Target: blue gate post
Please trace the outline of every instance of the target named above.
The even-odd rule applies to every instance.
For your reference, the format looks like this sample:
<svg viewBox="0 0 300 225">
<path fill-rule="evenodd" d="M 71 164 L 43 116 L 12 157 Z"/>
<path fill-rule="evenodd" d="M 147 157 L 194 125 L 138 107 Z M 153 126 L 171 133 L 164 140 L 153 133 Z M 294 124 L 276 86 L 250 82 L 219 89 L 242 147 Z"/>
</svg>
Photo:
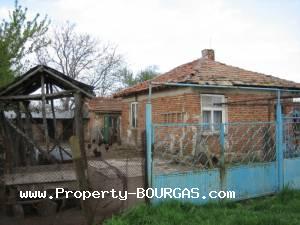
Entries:
<svg viewBox="0 0 300 225">
<path fill-rule="evenodd" d="M 283 124 L 282 115 L 281 98 L 281 94 L 279 90 L 277 93 L 276 118 L 276 158 L 277 162 L 278 178 L 278 191 L 282 190 L 284 185 L 283 184 L 284 175 L 283 174 Z"/>
<path fill-rule="evenodd" d="M 147 177 L 148 187 L 151 188 L 152 186 L 152 112 L 151 97 L 152 87 L 150 83 L 149 88 L 149 93 L 148 100 L 146 104 L 146 160 L 147 166 L 146 164 L 147 173 Z"/>
</svg>

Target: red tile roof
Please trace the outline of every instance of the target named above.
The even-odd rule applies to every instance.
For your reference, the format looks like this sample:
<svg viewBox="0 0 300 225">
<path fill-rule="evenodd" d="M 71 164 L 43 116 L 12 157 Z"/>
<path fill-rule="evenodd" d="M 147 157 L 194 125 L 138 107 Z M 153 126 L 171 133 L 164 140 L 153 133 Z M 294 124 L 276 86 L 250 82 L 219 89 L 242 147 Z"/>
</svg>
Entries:
<svg viewBox="0 0 300 225">
<path fill-rule="evenodd" d="M 238 86 L 268 87 L 285 88 L 289 88 L 300 89 L 300 84 L 295 82 L 282 79 L 273 76 L 255 72 L 250 71 L 224 64 L 210 59 L 201 58 L 185 64 L 184 64 L 173 69 L 151 80 L 153 82 L 187 83 L 206 85 Z M 128 88 L 122 90 L 114 94 L 114 97 L 118 97 L 131 95 L 136 93 L 143 92 L 147 91 L 150 80 L 138 84 Z M 152 87 L 156 88 L 161 87 L 161 85 L 155 85 Z"/>
<path fill-rule="evenodd" d="M 87 104 L 89 111 L 105 112 L 109 113 L 110 112 L 114 113 L 118 113 L 122 111 L 121 102 L 121 100 L 119 99 L 110 98 L 100 97 L 96 97 L 92 99 L 88 101 L 87 100 Z"/>
</svg>

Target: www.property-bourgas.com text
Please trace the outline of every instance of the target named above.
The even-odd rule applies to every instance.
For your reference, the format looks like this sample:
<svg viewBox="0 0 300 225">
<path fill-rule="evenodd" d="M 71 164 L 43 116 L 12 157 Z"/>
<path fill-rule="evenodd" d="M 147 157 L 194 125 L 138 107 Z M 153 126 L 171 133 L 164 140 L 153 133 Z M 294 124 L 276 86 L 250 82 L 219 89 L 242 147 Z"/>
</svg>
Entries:
<svg viewBox="0 0 300 225">
<path fill-rule="evenodd" d="M 23 199 L 29 198 L 30 199 L 56 199 L 60 197 L 69 198 L 76 198 L 85 200 L 91 198 L 97 199 L 110 197 L 116 199 L 123 200 L 127 200 L 129 195 L 134 195 L 138 198 L 155 198 L 162 199 L 160 198 L 171 199 L 180 199 L 187 198 L 196 199 L 200 198 L 205 199 L 234 199 L 236 196 L 234 191 L 211 191 L 205 195 L 201 194 L 199 188 L 163 188 L 150 188 L 146 189 L 142 188 L 137 188 L 135 192 L 119 191 L 112 189 L 108 191 L 76 191 L 66 190 L 63 188 L 56 188 L 54 195 L 51 193 L 53 195 L 48 194 L 47 191 L 19 191 L 19 197 Z"/>
</svg>

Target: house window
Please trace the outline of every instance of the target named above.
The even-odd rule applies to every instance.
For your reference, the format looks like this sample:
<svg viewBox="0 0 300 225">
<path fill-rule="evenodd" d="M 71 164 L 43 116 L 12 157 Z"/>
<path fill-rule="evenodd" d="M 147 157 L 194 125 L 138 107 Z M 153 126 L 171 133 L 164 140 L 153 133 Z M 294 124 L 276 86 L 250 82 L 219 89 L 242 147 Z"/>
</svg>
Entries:
<svg viewBox="0 0 300 225">
<path fill-rule="evenodd" d="M 170 112 L 166 113 L 162 113 L 163 119 L 164 123 L 183 123 L 185 120 L 186 116 L 186 112 Z"/>
<path fill-rule="evenodd" d="M 201 99 L 202 119 L 202 123 L 204 123 L 204 130 L 209 131 L 218 131 L 221 123 L 225 122 L 225 109 L 223 104 L 219 104 L 225 102 L 225 99 L 223 95 L 208 95 L 204 94 L 206 95 L 201 95 Z"/>
<path fill-rule="evenodd" d="M 137 117 L 138 103 L 136 102 L 132 102 L 131 105 L 131 112 L 130 116 L 131 126 L 132 128 L 136 128 L 137 126 Z"/>
</svg>

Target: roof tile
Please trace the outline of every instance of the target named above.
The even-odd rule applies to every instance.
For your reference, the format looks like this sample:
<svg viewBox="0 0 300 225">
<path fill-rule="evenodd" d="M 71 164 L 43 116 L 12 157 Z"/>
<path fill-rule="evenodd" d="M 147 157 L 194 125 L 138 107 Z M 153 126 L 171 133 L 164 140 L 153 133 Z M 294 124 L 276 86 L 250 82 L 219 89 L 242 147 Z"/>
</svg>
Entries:
<svg viewBox="0 0 300 225">
<path fill-rule="evenodd" d="M 157 82 L 186 83 L 229 86 L 249 86 L 266 87 L 287 88 L 291 88 L 300 89 L 300 84 L 295 82 L 260 73 L 250 71 L 236 67 L 212 60 L 203 58 L 201 58 L 185 64 L 184 64 L 173 69 L 151 80 L 142 82 L 138 84 L 128 88 L 122 90 L 113 95 L 114 97 L 118 97 L 130 95 L 140 92 L 147 91 L 150 81 Z M 162 85 L 153 85 L 157 87 Z"/>
<path fill-rule="evenodd" d="M 105 112 L 110 112 L 117 113 L 122 111 L 121 102 L 121 100 L 119 99 L 110 98 L 100 97 L 95 97 L 87 102 L 88 107 L 90 111 Z"/>
</svg>

